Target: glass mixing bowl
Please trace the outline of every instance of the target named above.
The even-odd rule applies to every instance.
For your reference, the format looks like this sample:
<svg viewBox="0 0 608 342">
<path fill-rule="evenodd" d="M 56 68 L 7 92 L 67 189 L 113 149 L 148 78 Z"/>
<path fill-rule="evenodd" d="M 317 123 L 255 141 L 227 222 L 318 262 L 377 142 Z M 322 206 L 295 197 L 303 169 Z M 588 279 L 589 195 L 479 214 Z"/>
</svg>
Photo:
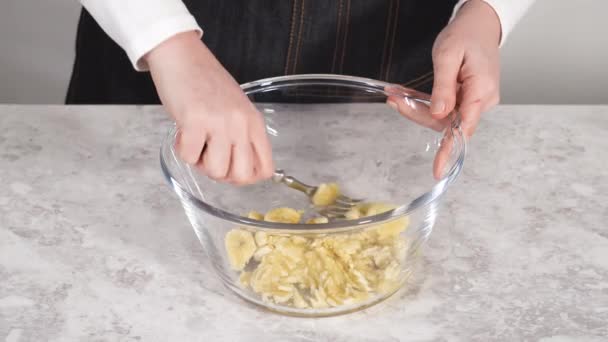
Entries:
<svg viewBox="0 0 608 342">
<path fill-rule="evenodd" d="M 343 218 L 326 222 L 318 218 L 317 209 L 306 195 L 272 180 L 245 187 L 237 187 L 209 180 L 181 160 L 174 149 L 177 128 L 172 126 L 161 148 L 161 167 L 166 178 L 180 199 L 186 214 L 217 273 L 228 287 L 248 301 L 285 314 L 305 316 L 326 316 L 358 310 L 383 300 L 401 288 L 412 273 L 419 250 L 430 234 L 436 218 L 441 199 L 462 168 L 466 147 L 456 114 L 443 121 L 432 120 L 428 112 L 429 96 L 400 86 L 370 79 L 333 75 L 294 75 L 261 80 L 241 85 L 244 91 L 265 117 L 276 166 L 305 183 L 313 185 L 337 183 L 341 193 L 366 200 Z M 316 216 L 318 224 L 290 223 L 284 222 L 302 222 Z M 395 110 L 389 103 L 398 105 L 401 113 Z"/>
</svg>

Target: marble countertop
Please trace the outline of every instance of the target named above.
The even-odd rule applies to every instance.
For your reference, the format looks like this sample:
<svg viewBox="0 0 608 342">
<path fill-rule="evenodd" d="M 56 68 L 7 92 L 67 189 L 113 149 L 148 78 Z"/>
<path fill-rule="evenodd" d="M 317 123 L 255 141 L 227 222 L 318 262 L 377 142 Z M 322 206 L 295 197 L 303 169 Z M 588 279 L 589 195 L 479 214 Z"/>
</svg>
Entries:
<svg viewBox="0 0 608 342">
<path fill-rule="evenodd" d="M 470 149 L 463 173 L 448 194 L 423 258 L 424 276 L 413 287 L 370 309 L 349 315 L 319 319 L 283 317 L 249 305 L 228 291 L 216 277 L 175 196 L 165 184 L 158 165 L 158 147 L 168 121 L 159 107 L 85 107 L 0 105 L 0 341 L 381 341 L 608 341 L 608 106 L 501 106 L 485 116 Z"/>
</svg>

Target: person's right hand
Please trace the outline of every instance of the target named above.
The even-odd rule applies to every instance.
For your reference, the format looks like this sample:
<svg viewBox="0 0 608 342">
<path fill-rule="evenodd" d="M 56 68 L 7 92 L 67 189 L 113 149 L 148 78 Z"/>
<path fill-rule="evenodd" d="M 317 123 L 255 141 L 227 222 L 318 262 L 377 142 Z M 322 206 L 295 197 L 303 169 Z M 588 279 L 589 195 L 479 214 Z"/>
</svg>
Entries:
<svg viewBox="0 0 608 342">
<path fill-rule="evenodd" d="M 148 64 L 158 93 L 163 104 L 176 121 L 179 129 L 176 146 L 179 155 L 183 160 L 199 169 L 210 178 L 239 185 L 249 184 L 271 177 L 274 171 L 271 147 L 265 128 L 265 123 L 262 116 L 243 92 L 237 83 L 212 54 L 193 31 L 177 35 L 164 42 L 147 54 L 145 60 Z"/>
</svg>

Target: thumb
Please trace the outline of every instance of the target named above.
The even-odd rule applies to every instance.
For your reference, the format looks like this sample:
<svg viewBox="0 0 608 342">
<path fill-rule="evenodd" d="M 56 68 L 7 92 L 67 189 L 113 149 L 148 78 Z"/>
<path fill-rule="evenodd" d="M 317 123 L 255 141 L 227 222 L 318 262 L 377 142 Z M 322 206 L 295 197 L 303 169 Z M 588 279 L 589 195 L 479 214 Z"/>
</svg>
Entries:
<svg viewBox="0 0 608 342">
<path fill-rule="evenodd" d="M 431 98 L 431 103 L 430 110 L 432 115 L 437 118 L 442 118 L 448 115 L 454 108 L 456 103 L 457 85 L 457 79 L 463 59 L 463 55 L 459 51 L 459 49 L 451 49 L 439 48 L 437 53 L 433 53 L 434 80 Z"/>
</svg>

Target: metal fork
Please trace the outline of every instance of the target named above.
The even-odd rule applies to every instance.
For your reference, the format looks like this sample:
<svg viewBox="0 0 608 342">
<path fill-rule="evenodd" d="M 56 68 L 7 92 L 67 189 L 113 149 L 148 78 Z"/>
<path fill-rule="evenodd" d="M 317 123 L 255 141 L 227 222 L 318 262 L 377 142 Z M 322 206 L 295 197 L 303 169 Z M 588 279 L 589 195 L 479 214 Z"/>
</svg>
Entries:
<svg viewBox="0 0 608 342">
<path fill-rule="evenodd" d="M 317 212 L 321 215 L 330 219 L 338 219 L 345 218 L 346 213 L 355 206 L 363 201 L 362 199 L 357 199 L 349 197 L 343 195 L 339 195 L 334 203 L 326 207 L 316 208 Z M 318 189 L 318 186 L 314 186 L 308 185 L 298 180 L 291 176 L 286 175 L 283 170 L 275 170 L 273 177 L 273 181 L 276 183 L 280 183 L 306 194 L 312 201 L 312 198 Z"/>
</svg>

